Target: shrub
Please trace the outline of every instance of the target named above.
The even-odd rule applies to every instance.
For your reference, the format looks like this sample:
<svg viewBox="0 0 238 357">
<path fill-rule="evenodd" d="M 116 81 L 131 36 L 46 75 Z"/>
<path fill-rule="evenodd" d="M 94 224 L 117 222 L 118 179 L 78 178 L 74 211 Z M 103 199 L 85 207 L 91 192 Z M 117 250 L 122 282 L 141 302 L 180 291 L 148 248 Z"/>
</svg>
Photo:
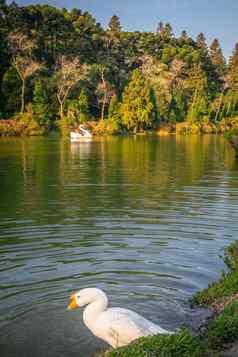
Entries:
<svg viewBox="0 0 238 357">
<path fill-rule="evenodd" d="M 200 305 L 209 305 L 213 303 L 218 299 L 225 297 L 227 297 L 238 292 L 238 271 L 234 271 L 227 274 L 222 273 L 224 274 L 223 275 L 219 281 L 214 283 L 210 284 L 208 288 L 196 294 L 193 299 L 193 302 Z"/>
<path fill-rule="evenodd" d="M 0 120 L 0 136 L 21 136 L 24 129 L 22 125 L 18 122 L 14 120 Z"/>
<path fill-rule="evenodd" d="M 237 270 L 238 272 L 238 241 L 236 241 L 236 242 L 228 247 L 225 251 L 225 255 L 224 260 L 226 264 L 232 271 Z"/>
<path fill-rule="evenodd" d="M 105 120 L 101 120 L 97 122 L 95 121 L 87 122 L 87 124 L 89 127 L 91 132 L 95 135 L 113 135 L 120 132 L 120 127 L 118 121 L 111 119 L 107 119 Z"/>
<path fill-rule="evenodd" d="M 217 300 L 221 298 L 230 296 L 238 292 L 238 242 L 235 243 L 226 248 L 225 252 L 224 261 L 231 270 L 228 274 L 223 273 L 219 281 L 210 284 L 208 288 L 196 294 L 193 299 L 193 302 L 202 305 L 207 305 L 211 304 Z"/>
<path fill-rule="evenodd" d="M 221 133 L 225 133 L 229 131 L 234 129 L 238 130 L 238 117 L 234 117 L 232 118 L 224 118 L 220 121 L 218 125 L 219 131 Z"/>
<path fill-rule="evenodd" d="M 111 351 L 107 352 L 101 356 L 114 357 L 205 357 L 206 355 L 203 347 L 198 337 L 192 337 L 187 331 L 183 331 L 178 335 L 158 335 L 139 339 L 128 346 Z"/>
<path fill-rule="evenodd" d="M 190 134 L 197 134 L 201 132 L 201 128 L 199 124 L 187 122 L 182 122 L 184 123 L 178 123 L 176 126 L 176 133 L 179 134 L 185 135 Z"/>
<path fill-rule="evenodd" d="M 232 343 L 238 340 L 238 300 L 232 302 L 232 303 L 225 307 L 224 311 L 210 324 L 207 333 L 208 343 L 210 347 L 215 348 L 221 347 L 225 344 Z"/>
<path fill-rule="evenodd" d="M 47 127 L 41 127 L 33 118 L 31 113 L 26 113 L 24 114 L 20 114 L 16 116 L 14 120 L 0 120 L 0 136 L 34 136 L 43 135 L 47 132 Z"/>
</svg>

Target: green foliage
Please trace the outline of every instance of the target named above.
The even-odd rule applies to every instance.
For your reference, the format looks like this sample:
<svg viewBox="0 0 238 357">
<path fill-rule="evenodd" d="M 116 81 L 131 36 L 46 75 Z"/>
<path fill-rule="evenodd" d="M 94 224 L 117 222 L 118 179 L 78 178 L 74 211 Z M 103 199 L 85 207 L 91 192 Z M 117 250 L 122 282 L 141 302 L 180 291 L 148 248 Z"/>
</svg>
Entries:
<svg viewBox="0 0 238 357">
<path fill-rule="evenodd" d="M 225 251 L 225 255 L 224 260 L 227 266 L 233 271 L 238 271 L 238 241 L 236 241 L 236 242 L 229 246 Z M 237 135 L 238 137 L 238 129 L 235 131 Z"/>
<path fill-rule="evenodd" d="M 234 271 L 236 272 L 231 272 L 227 274 L 223 274 L 219 281 L 214 283 L 210 284 L 208 288 L 196 294 L 193 299 L 193 302 L 198 304 L 201 305 L 209 305 L 216 301 L 217 299 L 230 296 L 238 291 L 238 271 Z"/>
<path fill-rule="evenodd" d="M 67 101 L 67 119 L 69 124 L 73 126 L 76 125 L 84 123 L 89 119 L 89 108 L 88 99 L 84 89 L 82 89 L 78 98 L 79 99 L 72 99 Z"/>
<path fill-rule="evenodd" d="M 193 337 L 186 331 L 179 333 L 181 334 L 168 336 L 169 335 L 159 335 L 140 339 L 134 342 L 130 345 L 107 353 L 103 356 L 112 357 L 205 357 L 206 355 L 200 341 L 198 337 Z"/>
<path fill-rule="evenodd" d="M 119 103 L 116 95 L 113 95 L 110 101 L 108 112 L 108 119 L 115 121 L 119 123 L 120 123 L 120 103 Z"/>
<path fill-rule="evenodd" d="M 0 136 L 33 136 L 44 135 L 46 132 L 45 128 L 41 127 L 33 118 L 33 117 L 32 113 L 25 113 L 20 115 L 19 115 L 13 120 L 0 120 Z"/>
<path fill-rule="evenodd" d="M 226 68 L 226 64 L 225 59 L 223 55 L 221 47 L 218 39 L 215 39 L 212 43 L 210 47 L 210 52 L 212 64 L 216 67 L 215 68 L 219 74 L 220 76 L 224 75 Z"/>
<path fill-rule="evenodd" d="M 114 15 L 111 19 L 109 23 L 109 31 L 113 32 L 114 33 L 119 33 L 121 30 L 120 20 L 119 20 L 118 16 Z"/>
<path fill-rule="evenodd" d="M 155 119 L 155 110 L 153 98 L 151 89 L 146 83 L 140 71 L 137 69 L 133 72 L 131 80 L 129 84 L 125 89 L 121 106 L 121 111 L 122 125 L 126 127 L 129 130 L 138 131 L 136 130 L 145 129 L 151 126 Z"/>
<path fill-rule="evenodd" d="M 220 279 L 216 282 L 210 284 L 208 288 L 196 294 L 193 299 L 193 302 L 200 305 L 209 305 L 213 303 L 218 299 L 231 296 L 233 294 L 238 293 L 238 242 L 236 242 L 225 250 L 225 254 L 224 261 L 231 270 L 228 274 L 223 273 Z"/>
<path fill-rule="evenodd" d="M 217 126 L 223 119 L 238 117 L 238 43 L 235 47 L 227 67 L 218 39 L 215 39 L 208 50 L 204 34 L 200 33 L 195 42 L 184 30 L 177 39 L 169 23 L 160 23 L 156 32 L 123 32 L 118 15 L 112 17 L 106 30 L 88 13 L 78 9 L 66 10 L 47 5 L 18 6 L 14 1 L 9 4 L 2 0 L 0 7 L 0 111 L 4 118 L 10 118 L 20 111 L 24 111 L 25 105 L 32 103 L 35 120 L 41 125 L 54 125 L 60 112 L 61 120 L 67 110 L 67 123 L 82 123 L 93 117 L 103 119 L 107 116 L 112 126 L 130 131 L 144 130 L 153 127 L 157 119 L 164 124 L 180 123 L 186 120 L 191 127 L 188 131 L 194 132 L 194 125 L 201 127 L 206 120 L 206 131 L 213 130 L 214 122 Z M 90 78 L 68 89 L 60 90 L 56 83 L 52 84 L 57 78 L 56 74 L 59 70 L 59 58 L 69 58 L 72 64 L 77 57 L 81 64 L 91 66 Z M 25 37 L 34 45 L 30 49 L 18 52 L 13 48 L 9 53 L 11 33 Z M 16 64 L 17 55 L 22 69 L 24 60 L 28 57 L 28 69 L 25 73 L 25 81 L 21 81 L 11 66 Z M 34 86 L 33 77 L 34 64 L 44 64 L 45 74 L 42 70 L 37 76 L 41 83 Z M 114 93 L 123 103 L 111 114 L 110 99 Z M 68 83 L 73 78 L 72 71 L 66 75 Z M 81 87 L 85 87 L 85 93 L 80 93 Z M 60 94 L 63 103 L 57 102 Z M 47 86 L 45 80 L 46 72 L 48 76 Z"/>
<path fill-rule="evenodd" d="M 34 118 L 39 125 L 42 126 L 47 126 L 49 125 L 50 115 L 50 110 L 48 98 L 45 91 L 41 80 L 36 80 L 33 95 L 33 110 Z"/>
<path fill-rule="evenodd" d="M 17 74 L 16 70 L 12 67 L 10 67 L 5 73 L 2 80 L 1 87 L 3 106 L 3 113 L 6 119 L 7 118 L 8 118 L 12 116 L 12 115 L 20 110 L 20 106 L 21 82 L 18 75 Z"/>
<path fill-rule="evenodd" d="M 236 342 L 238 339 L 238 301 L 236 300 L 231 303 L 225 307 L 221 314 L 213 321 L 209 325 L 206 335 L 208 342 L 209 346 L 215 349 L 219 349 L 225 344 Z"/>
</svg>

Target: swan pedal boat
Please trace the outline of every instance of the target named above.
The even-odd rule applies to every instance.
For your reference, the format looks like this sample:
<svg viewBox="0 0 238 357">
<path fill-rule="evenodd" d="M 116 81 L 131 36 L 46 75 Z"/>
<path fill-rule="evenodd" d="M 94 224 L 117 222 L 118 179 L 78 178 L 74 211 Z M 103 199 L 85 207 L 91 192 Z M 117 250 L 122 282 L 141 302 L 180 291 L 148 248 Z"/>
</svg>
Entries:
<svg viewBox="0 0 238 357">
<path fill-rule="evenodd" d="M 75 131 L 70 132 L 70 138 L 71 142 L 88 142 L 92 140 L 92 134 L 87 130 L 82 127 L 79 127 L 79 132 L 75 132 Z"/>
</svg>

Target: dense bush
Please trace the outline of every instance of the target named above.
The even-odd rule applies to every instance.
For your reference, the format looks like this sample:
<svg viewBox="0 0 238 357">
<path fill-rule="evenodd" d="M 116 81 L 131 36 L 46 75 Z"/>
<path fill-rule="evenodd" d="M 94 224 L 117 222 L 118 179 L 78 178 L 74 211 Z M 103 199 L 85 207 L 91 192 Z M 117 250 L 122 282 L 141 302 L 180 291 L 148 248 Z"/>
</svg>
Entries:
<svg viewBox="0 0 238 357">
<path fill-rule="evenodd" d="M 209 327 L 207 333 L 207 339 L 210 347 L 216 349 L 220 349 L 223 345 L 234 342 L 238 341 L 238 300 L 234 301 L 224 308 L 224 310 L 213 322 L 209 324 Z"/>
<path fill-rule="evenodd" d="M 14 120 L 0 120 L 0 136 L 34 136 L 43 135 L 47 132 L 47 128 L 45 126 L 45 128 L 41 126 L 32 118 L 31 114 L 27 113 L 26 113 L 22 115 L 18 115 Z"/>
</svg>

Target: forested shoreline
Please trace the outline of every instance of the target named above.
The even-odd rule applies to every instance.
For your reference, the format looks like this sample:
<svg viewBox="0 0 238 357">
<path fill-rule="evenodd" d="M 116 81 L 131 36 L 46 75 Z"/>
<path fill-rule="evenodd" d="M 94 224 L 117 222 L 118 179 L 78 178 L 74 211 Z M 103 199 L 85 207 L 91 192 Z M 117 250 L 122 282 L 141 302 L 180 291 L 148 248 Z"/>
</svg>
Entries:
<svg viewBox="0 0 238 357">
<path fill-rule="evenodd" d="M 234 50 L 228 62 L 224 58 L 219 40 L 215 39 L 209 47 L 202 32 L 193 40 L 185 30 L 176 38 L 170 24 L 160 22 L 154 32 L 123 32 L 118 16 L 113 16 L 105 30 L 89 13 L 79 9 L 67 10 L 45 5 L 18 6 L 15 2 L 7 5 L 5 0 L 0 0 L 0 135 L 37 135 L 46 133 L 51 129 L 60 128 L 65 132 L 85 122 L 95 134 L 137 133 L 147 130 L 160 130 L 161 134 L 176 131 L 182 133 L 210 133 L 225 132 L 231 129 L 238 130 L 238 43 L 234 46 Z"/>
</svg>

